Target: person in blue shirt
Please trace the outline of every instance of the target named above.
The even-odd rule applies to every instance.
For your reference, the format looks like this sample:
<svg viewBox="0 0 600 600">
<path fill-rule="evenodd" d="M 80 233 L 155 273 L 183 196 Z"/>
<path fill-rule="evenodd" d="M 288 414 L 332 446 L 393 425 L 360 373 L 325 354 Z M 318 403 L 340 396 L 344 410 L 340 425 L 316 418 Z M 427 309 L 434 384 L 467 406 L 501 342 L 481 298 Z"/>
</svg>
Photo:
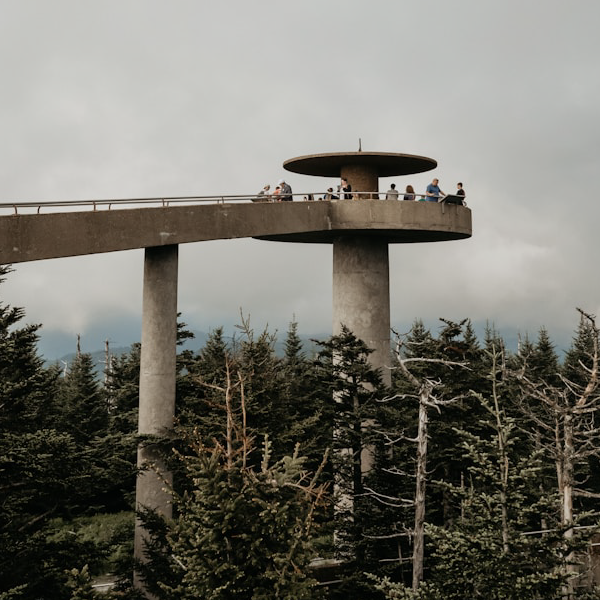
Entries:
<svg viewBox="0 0 600 600">
<path fill-rule="evenodd" d="M 429 201 L 439 202 L 446 194 L 440 189 L 439 184 L 439 180 L 436 178 L 434 178 L 431 183 L 427 186 L 426 191 L 426 200 Z"/>
</svg>

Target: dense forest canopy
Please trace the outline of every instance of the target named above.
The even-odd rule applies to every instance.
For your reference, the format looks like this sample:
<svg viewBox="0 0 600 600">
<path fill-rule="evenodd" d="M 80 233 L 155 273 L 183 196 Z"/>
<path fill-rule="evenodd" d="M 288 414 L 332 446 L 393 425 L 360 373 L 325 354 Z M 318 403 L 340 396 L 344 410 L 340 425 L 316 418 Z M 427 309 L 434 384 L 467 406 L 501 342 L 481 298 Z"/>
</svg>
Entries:
<svg viewBox="0 0 600 600">
<path fill-rule="evenodd" d="M 509 352 L 500 336 L 492 328 L 479 340 L 467 318 L 461 322 L 442 320 L 434 332 L 417 319 L 407 335 L 394 335 L 392 385 L 388 388 L 369 364 L 370 349 L 347 329 L 306 351 L 294 321 L 285 336 L 283 353 L 275 352 L 276 336 L 266 331 L 256 334 L 245 321 L 232 341 L 217 327 L 200 350 L 180 349 L 177 360 L 176 427 L 162 443 L 165 460 L 174 475 L 172 520 L 144 510 L 139 514 L 151 536 L 144 564 L 133 564 L 132 553 L 136 467 L 137 423 L 140 345 L 112 359 L 105 377 L 98 378 L 90 354 L 79 353 L 68 369 L 45 365 L 37 351 L 38 325 L 23 325 L 24 309 L 0 304 L 0 600 L 139 598 L 131 578 L 135 568 L 147 591 L 161 599 L 207 598 L 506 599 L 600 598 L 594 586 L 595 552 L 600 497 L 598 331 L 594 316 L 582 312 L 570 347 L 561 361 L 546 329 L 534 340 L 524 339 L 516 352 Z M 92 585 L 109 573 L 117 584 L 102 596 Z M 183 322 L 179 325 L 180 341 L 190 337 Z"/>
</svg>

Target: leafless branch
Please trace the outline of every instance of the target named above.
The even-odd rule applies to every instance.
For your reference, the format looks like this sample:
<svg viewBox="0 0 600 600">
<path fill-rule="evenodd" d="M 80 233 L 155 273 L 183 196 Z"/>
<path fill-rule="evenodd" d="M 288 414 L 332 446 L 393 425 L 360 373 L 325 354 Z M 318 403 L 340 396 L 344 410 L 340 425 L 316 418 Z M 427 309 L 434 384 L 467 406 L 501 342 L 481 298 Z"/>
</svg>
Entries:
<svg viewBox="0 0 600 600">
<path fill-rule="evenodd" d="M 361 495 L 372 497 L 381 504 L 395 508 L 401 508 L 407 506 L 412 506 L 415 502 L 412 500 L 408 500 L 400 498 L 388 496 L 377 492 L 371 488 L 366 487 L 364 488 L 367 493 Z"/>
</svg>

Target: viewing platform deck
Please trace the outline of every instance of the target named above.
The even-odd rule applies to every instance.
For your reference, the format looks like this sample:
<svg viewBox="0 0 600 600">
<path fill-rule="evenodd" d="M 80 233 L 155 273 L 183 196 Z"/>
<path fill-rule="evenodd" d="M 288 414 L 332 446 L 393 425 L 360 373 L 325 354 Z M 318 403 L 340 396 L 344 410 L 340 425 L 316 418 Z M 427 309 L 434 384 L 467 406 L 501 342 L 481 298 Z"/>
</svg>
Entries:
<svg viewBox="0 0 600 600">
<path fill-rule="evenodd" d="M 343 236 L 359 235 L 378 238 L 389 243 L 433 242 L 469 238 L 472 233 L 471 210 L 466 207 L 433 202 L 382 200 L 354 200 L 267 202 L 252 202 L 246 196 L 245 201 L 231 199 L 178 203 L 173 199 L 158 206 L 141 203 L 131 208 L 121 208 L 117 201 L 97 203 L 53 203 L 15 206 L 13 213 L 0 216 L 0 264 L 5 264 L 222 239 L 253 238 L 271 241 L 306 243 L 331 243 Z M 23 215 L 28 206 L 37 212 Z M 63 212 L 45 212 L 59 209 Z M 14 205 L 2 205 L 6 209 Z"/>
</svg>

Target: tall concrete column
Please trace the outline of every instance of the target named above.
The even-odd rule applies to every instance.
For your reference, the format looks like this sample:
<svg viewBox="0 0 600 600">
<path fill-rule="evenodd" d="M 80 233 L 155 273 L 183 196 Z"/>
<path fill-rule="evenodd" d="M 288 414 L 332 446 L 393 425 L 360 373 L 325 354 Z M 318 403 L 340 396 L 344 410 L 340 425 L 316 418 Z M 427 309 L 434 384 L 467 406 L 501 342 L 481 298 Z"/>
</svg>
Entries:
<svg viewBox="0 0 600 600">
<path fill-rule="evenodd" d="M 375 351 L 369 356 L 373 368 L 380 369 L 384 383 L 391 384 L 390 358 L 390 306 L 389 283 L 389 257 L 387 240 L 366 236 L 343 236 L 333 242 L 333 335 L 339 334 L 343 324 Z"/>
<path fill-rule="evenodd" d="M 178 265 L 178 245 L 145 248 L 143 295 L 139 398 L 139 414 L 138 431 L 139 435 L 162 436 L 173 427 L 175 404 Z M 144 469 L 138 476 L 136 487 L 136 508 L 145 507 L 151 508 L 168 517 L 172 515 L 171 496 L 166 488 L 172 479 L 157 451 L 156 445 L 151 443 L 141 443 L 138 449 L 138 467 Z M 143 559 L 145 531 L 137 521 L 135 530 L 134 551 L 136 559 Z"/>
<path fill-rule="evenodd" d="M 358 164 L 350 164 L 341 166 L 341 177 L 347 179 L 352 188 L 353 192 L 378 192 L 378 173 L 376 168 Z M 378 194 L 360 194 L 358 199 L 369 199 L 376 198 Z"/>
</svg>

